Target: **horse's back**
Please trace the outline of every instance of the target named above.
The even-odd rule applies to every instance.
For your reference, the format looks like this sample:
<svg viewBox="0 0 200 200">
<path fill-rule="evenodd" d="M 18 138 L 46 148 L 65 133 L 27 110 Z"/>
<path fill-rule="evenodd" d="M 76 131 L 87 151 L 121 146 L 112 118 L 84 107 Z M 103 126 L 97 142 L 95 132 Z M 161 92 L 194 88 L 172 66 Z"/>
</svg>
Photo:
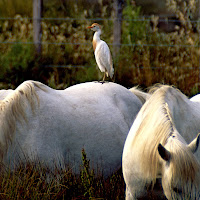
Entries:
<svg viewBox="0 0 200 200">
<path fill-rule="evenodd" d="M 128 90 L 130 91 L 139 98 L 143 105 L 148 99 L 149 99 L 151 95 L 148 93 L 141 91 L 143 90 L 138 89 L 137 85 L 136 87 L 133 87 Z"/>
<path fill-rule="evenodd" d="M 89 83 L 85 83 L 73 86 L 66 89 L 65 91 L 69 98 L 74 102 L 74 98 L 75 99 L 77 100 L 77 104 L 81 104 L 84 103 L 88 104 L 88 108 L 93 105 L 95 105 L 101 110 L 106 110 L 110 108 L 118 108 L 121 113 L 124 117 L 125 121 L 126 120 L 129 127 L 130 128 L 134 120 L 136 115 L 140 109 L 142 105 L 142 104 L 138 97 L 134 94 L 133 94 L 123 86 L 110 82 L 104 84 L 95 82 L 91 82 Z M 81 98 L 77 99 L 77 97 L 81 96 Z"/>
<path fill-rule="evenodd" d="M 198 94 L 190 98 L 191 101 L 196 102 L 200 102 L 200 94 Z"/>
<path fill-rule="evenodd" d="M 4 100 L 2 99 L 7 98 L 5 97 L 10 94 L 15 90 L 8 89 L 10 90 L 6 90 L 2 89 L 1 91 L 0 89 L 0 100 Z"/>
</svg>

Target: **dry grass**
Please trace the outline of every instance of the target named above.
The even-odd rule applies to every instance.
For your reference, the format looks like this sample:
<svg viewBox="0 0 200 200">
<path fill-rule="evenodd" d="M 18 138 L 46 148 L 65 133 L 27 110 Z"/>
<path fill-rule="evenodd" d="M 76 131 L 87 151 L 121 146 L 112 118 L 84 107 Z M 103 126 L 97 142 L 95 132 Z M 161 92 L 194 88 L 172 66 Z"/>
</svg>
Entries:
<svg viewBox="0 0 200 200">
<path fill-rule="evenodd" d="M 72 199 L 76 200 L 81 199 L 103 199 L 107 200 L 116 199 L 124 199 L 124 193 L 125 187 L 123 177 L 121 171 L 117 172 L 109 178 L 105 180 L 102 176 L 94 174 L 90 167 L 84 149 L 82 153 L 83 157 L 83 164 L 79 175 L 75 175 L 71 170 L 58 170 L 52 171 L 38 164 L 31 163 L 23 164 L 19 167 L 13 171 L 9 170 L 1 174 L 0 179 L 0 199 L 10 200 L 11 199 Z"/>
</svg>

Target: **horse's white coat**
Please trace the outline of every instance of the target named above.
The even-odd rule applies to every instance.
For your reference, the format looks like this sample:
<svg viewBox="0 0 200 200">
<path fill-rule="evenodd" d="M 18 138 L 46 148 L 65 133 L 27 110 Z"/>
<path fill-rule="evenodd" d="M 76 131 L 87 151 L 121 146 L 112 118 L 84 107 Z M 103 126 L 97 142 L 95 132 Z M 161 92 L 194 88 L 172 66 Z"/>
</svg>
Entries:
<svg viewBox="0 0 200 200">
<path fill-rule="evenodd" d="M 198 94 L 190 98 L 191 101 L 196 102 L 200 102 L 200 94 Z"/>
<path fill-rule="evenodd" d="M 173 151 L 174 144 L 178 144 L 179 147 L 183 146 L 185 151 L 192 157 L 186 146 L 188 144 L 195 138 L 200 131 L 200 103 L 191 101 L 179 91 L 169 86 L 162 86 L 161 88 L 157 89 L 153 95 L 148 99 L 139 112 L 130 130 L 124 145 L 122 161 L 122 165 L 123 173 L 126 184 L 126 200 L 138 199 L 147 195 L 147 189 L 151 190 L 152 184 L 156 179 L 163 178 L 163 185 L 167 185 L 164 183 L 172 179 L 167 179 L 166 174 L 170 174 L 171 169 L 169 164 L 162 160 L 159 156 L 157 147 L 159 143 L 166 145 L 166 148 Z M 194 154 L 197 158 L 191 158 L 194 162 L 195 169 L 194 172 L 198 187 L 190 192 L 195 195 L 190 199 L 198 199 L 198 195 L 200 195 L 200 191 L 198 191 L 200 185 L 199 174 L 199 164 L 196 164 L 196 159 L 200 162 L 200 149 Z M 165 187 L 165 195 L 167 195 L 170 200 L 171 191 L 169 195 L 170 188 Z M 179 194 L 173 199 L 184 199 L 183 195 Z M 187 187 L 187 180 L 184 185 L 181 181 L 183 187 Z M 177 157 L 177 162 L 184 159 L 178 158 Z M 173 178 L 179 181 L 179 176 Z M 159 164 L 154 163 L 153 157 L 157 159 L 154 161 Z M 151 169 L 156 171 L 152 173 Z M 190 180 L 190 176 L 188 176 L 188 181 Z M 186 188 L 190 191 L 190 187 Z M 184 161 L 181 166 L 184 166 Z M 188 166 L 184 167 L 187 169 Z"/>
<path fill-rule="evenodd" d="M 3 100 L 7 95 L 12 93 L 14 91 L 11 89 L 6 90 L 2 89 L 1 91 L 0 89 L 0 100 Z"/>
<path fill-rule="evenodd" d="M 54 90 L 40 83 L 32 81 L 26 81 L 20 85 L 22 91 L 24 85 L 33 85 L 37 98 L 31 97 L 35 104 L 34 110 L 30 105 L 29 100 L 23 101 L 27 122 L 21 120 L 16 120 L 16 132 L 12 141 L 12 145 L 9 144 L 8 151 L 4 157 L 4 161 L 12 167 L 16 166 L 18 162 L 29 160 L 42 163 L 51 168 L 55 166 L 62 167 L 67 164 L 74 171 L 78 173 L 81 163 L 81 151 L 84 147 L 92 168 L 102 170 L 105 177 L 111 175 L 114 171 L 119 169 L 121 165 L 121 155 L 125 139 L 132 124 L 136 116 L 142 105 L 141 101 L 132 93 L 127 89 L 115 83 L 98 83 L 94 82 L 81 84 L 70 87 L 64 90 Z M 25 97 L 22 92 L 20 98 L 24 99 Z M 17 88 L 12 94 L 19 92 Z M 8 95 L 3 101 L 7 100 Z"/>
<path fill-rule="evenodd" d="M 151 95 L 148 93 L 144 92 L 141 90 L 136 86 L 137 87 L 133 87 L 128 90 L 130 91 L 138 97 L 143 104 L 149 99 Z"/>
</svg>

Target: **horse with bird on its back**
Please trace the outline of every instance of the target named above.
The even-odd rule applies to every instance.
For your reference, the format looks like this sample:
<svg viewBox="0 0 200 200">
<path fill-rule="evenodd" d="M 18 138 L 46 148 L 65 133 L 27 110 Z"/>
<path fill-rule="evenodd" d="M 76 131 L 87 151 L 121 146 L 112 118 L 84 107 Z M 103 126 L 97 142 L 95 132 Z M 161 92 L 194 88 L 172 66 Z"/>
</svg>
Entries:
<svg viewBox="0 0 200 200">
<path fill-rule="evenodd" d="M 18 166 L 21 162 L 38 162 L 52 169 L 56 167 L 61 169 L 69 166 L 75 173 L 79 173 L 80 165 L 82 164 L 81 157 L 81 151 L 84 148 L 90 162 L 91 168 L 95 169 L 96 175 L 100 169 L 103 173 L 104 177 L 108 177 L 121 167 L 121 158 L 124 142 L 130 128 L 136 116 L 142 105 L 142 103 L 138 97 L 124 87 L 114 83 L 108 83 L 104 84 L 92 82 L 75 85 L 64 90 L 55 90 L 39 82 L 33 81 L 26 81 L 13 90 L 3 90 L 0 94 L 0 160 L 2 165 L 14 168 Z"/>
</svg>

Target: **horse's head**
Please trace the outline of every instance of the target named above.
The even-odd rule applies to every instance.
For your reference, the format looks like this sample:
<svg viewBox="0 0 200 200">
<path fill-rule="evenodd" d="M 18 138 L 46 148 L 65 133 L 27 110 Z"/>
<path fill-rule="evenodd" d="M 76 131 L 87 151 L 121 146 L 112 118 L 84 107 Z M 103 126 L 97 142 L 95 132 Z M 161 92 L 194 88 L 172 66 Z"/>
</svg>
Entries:
<svg viewBox="0 0 200 200">
<path fill-rule="evenodd" d="M 199 145 L 200 134 L 188 145 L 184 142 L 180 142 L 180 135 L 172 135 L 166 143 L 165 147 L 159 144 L 158 149 L 159 155 L 161 156 L 162 170 L 162 186 L 165 194 L 168 199 L 199 199 L 200 195 L 200 166 L 194 154 L 197 150 Z"/>
</svg>

